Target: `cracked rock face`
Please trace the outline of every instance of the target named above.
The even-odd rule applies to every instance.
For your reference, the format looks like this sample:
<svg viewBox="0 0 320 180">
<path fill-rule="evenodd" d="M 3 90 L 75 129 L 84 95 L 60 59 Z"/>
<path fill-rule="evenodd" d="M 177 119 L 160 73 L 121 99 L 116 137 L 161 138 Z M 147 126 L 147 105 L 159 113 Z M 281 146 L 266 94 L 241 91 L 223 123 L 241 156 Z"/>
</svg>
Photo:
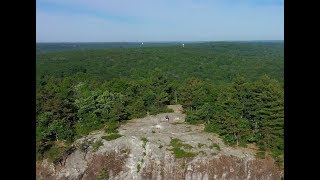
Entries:
<svg viewBox="0 0 320 180">
<path fill-rule="evenodd" d="M 203 126 L 188 125 L 184 123 L 185 114 L 181 114 L 181 106 L 168 106 L 174 110 L 174 113 L 164 113 L 139 119 L 134 119 L 123 125 L 119 129 L 119 134 L 124 136 L 111 141 L 102 140 L 103 144 L 95 153 L 90 145 L 86 153 L 78 149 L 72 152 L 66 159 L 65 163 L 55 165 L 45 160 L 36 162 L 36 175 L 37 179 L 72 179 L 76 180 L 81 179 L 87 180 L 96 179 L 104 172 L 107 174 L 109 179 L 153 179 L 157 180 L 164 179 L 183 179 L 194 180 L 201 179 L 205 180 L 218 179 L 280 179 L 283 175 L 283 171 L 276 166 L 272 158 L 260 159 L 255 158 L 253 149 L 245 148 L 235 148 L 227 146 L 223 142 L 218 136 L 211 133 L 203 132 Z M 193 157 L 176 158 L 171 150 L 170 141 L 174 138 L 178 139 L 182 142 L 193 147 L 185 150 L 197 155 Z M 101 136 L 107 135 L 102 131 L 96 131 L 85 137 L 77 140 L 74 144 L 82 143 L 85 139 L 96 141 L 101 139 Z M 164 122 L 166 114 L 170 117 L 170 122 Z"/>
</svg>

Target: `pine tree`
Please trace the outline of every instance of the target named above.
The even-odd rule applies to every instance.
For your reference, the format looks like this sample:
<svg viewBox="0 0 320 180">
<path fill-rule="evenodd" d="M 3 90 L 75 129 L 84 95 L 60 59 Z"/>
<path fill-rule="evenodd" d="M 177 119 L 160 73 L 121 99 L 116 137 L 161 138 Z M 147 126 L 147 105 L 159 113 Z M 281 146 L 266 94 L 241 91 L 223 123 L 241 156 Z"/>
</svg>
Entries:
<svg viewBox="0 0 320 180">
<path fill-rule="evenodd" d="M 281 153 L 283 150 L 284 122 L 284 99 L 283 94 L 284 96 L 283 89 L 278 81 L 272 80 L 267 76 L 263 76 L 260 80 L 256 82 L 254 90 L 255 94 L 255 99 L 260 109 L 257 113 L 258 118 L 260 121 L 259 126 L 261 135 L 261 139 L 259 143 L 262 147 L 266 148 L 273 151 L 275 153 Z"/>
</svg>

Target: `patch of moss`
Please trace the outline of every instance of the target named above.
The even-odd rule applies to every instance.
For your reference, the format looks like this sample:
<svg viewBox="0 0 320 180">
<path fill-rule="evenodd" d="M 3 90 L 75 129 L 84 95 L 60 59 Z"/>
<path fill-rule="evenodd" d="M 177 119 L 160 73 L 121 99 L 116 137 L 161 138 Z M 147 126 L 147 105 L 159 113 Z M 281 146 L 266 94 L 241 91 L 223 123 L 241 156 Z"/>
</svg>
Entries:
<svg viewBox="0 0 320 180">
<path fill-rule="evenodd" d="M 142 147 L 145 148 L 146 144 L 148 141 L 148 139 L 144 137 L 140 139 L 144 142 L 143 143 Z"/>
<path fill-rule="evenodd" d="M 201 147 L 206 146 L 206 144 L 198 143 L 198 148 L 203 148 Z"/>
<path fill-rule="evenodd" d="M 265 151 L 260 151 L 256 153 L 256 157 L 262 159 L 264 159 L 266 154 Z"/>
<path fill-rule="evenodd" d="M 107 170 L 106 169 L 102 169 L 99 174 L 97 178 L 97 180 L 108 180 L 109 178 L 109 174 Z"/>
<path fill-rule="evenodd" d="M 174 138 L 172 140 L 171 138 L 170 146 L 174 147 L 173 148 L 168 150 L 172 151 L 176 158 L 193 157 L 195 157 L 197 154 L 190 152 L 188 152 L 180 148 L 188 149 L 192 149 L 193 147 L 191 145 L 183 143 L 182 142 L 180 139 Z"/>
<path fill-rule="evenodd" d="M 140 172 L 141 166 L 140 164 L 137 164 L 137 172 Z"/>
<path fill-rule="evenodd" d="M 100 139 L 98 140 L 92 144 L 93 150 L 95 153 L 99 148 L 99 147 L 103 145 L 102 140 Z"/>
<path fill-rule="evenodd" d="M 215 148 L 219 151 L 221 151 L 221 149 L 219 145 L 215 143 L 214 143 L 208 147 L 211 149 Z"/>
<path fill-rule="evenodd" d="M 178 148 L 174 148 L 170 150 L 173 151 L 174 154 L 176 158 L 193 157 L 197 156 L 196 155 L 196 154 L 191 152 L 187 152 L 182 149 Z"/>
<path fill-rule="evenodd" d="M 171 138 L 170 145 L 171 146 L 175 148 L 180 148 L 182 147 L 186 149 L 192 149 L 193 147 L 191 145 L 183 143 L 180 139 L 174 138 L 172 140 Z"/>
<path fill-rule="evenodd" d="M 102 136 L 102 139 L 109 141 L 122 137 L 122 135 L 115 133 L 107 136 Z"/>
</svg>

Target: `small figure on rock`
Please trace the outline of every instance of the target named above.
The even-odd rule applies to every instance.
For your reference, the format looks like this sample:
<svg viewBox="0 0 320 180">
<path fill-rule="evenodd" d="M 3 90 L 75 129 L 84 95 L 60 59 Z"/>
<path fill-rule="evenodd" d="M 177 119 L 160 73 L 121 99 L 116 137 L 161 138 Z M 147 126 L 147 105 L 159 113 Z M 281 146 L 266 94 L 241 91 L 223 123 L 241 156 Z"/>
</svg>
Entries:
<svg viewBox="0 0 320 180">
<path fill-rule="evenodd" d="M 167 115 L 166 114 L 165 118 L 168 123 L 169 121 L 169 116 Z"/>
</svg>

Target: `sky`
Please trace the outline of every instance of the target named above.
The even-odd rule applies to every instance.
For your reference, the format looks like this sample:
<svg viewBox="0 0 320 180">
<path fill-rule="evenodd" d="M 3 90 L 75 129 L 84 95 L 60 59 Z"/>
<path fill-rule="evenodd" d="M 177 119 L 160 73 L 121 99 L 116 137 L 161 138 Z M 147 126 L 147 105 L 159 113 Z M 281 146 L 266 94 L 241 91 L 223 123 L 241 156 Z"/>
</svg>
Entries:
<svg viewBox="0 0 320 180">
<path fill-rule="evenodd" d="M 262 40 L 283 40 L 284 36 L 284 0 L 36 0 L 36 42 L 136 42 L 159 41 L 239 41 Z"/>
</svg>

